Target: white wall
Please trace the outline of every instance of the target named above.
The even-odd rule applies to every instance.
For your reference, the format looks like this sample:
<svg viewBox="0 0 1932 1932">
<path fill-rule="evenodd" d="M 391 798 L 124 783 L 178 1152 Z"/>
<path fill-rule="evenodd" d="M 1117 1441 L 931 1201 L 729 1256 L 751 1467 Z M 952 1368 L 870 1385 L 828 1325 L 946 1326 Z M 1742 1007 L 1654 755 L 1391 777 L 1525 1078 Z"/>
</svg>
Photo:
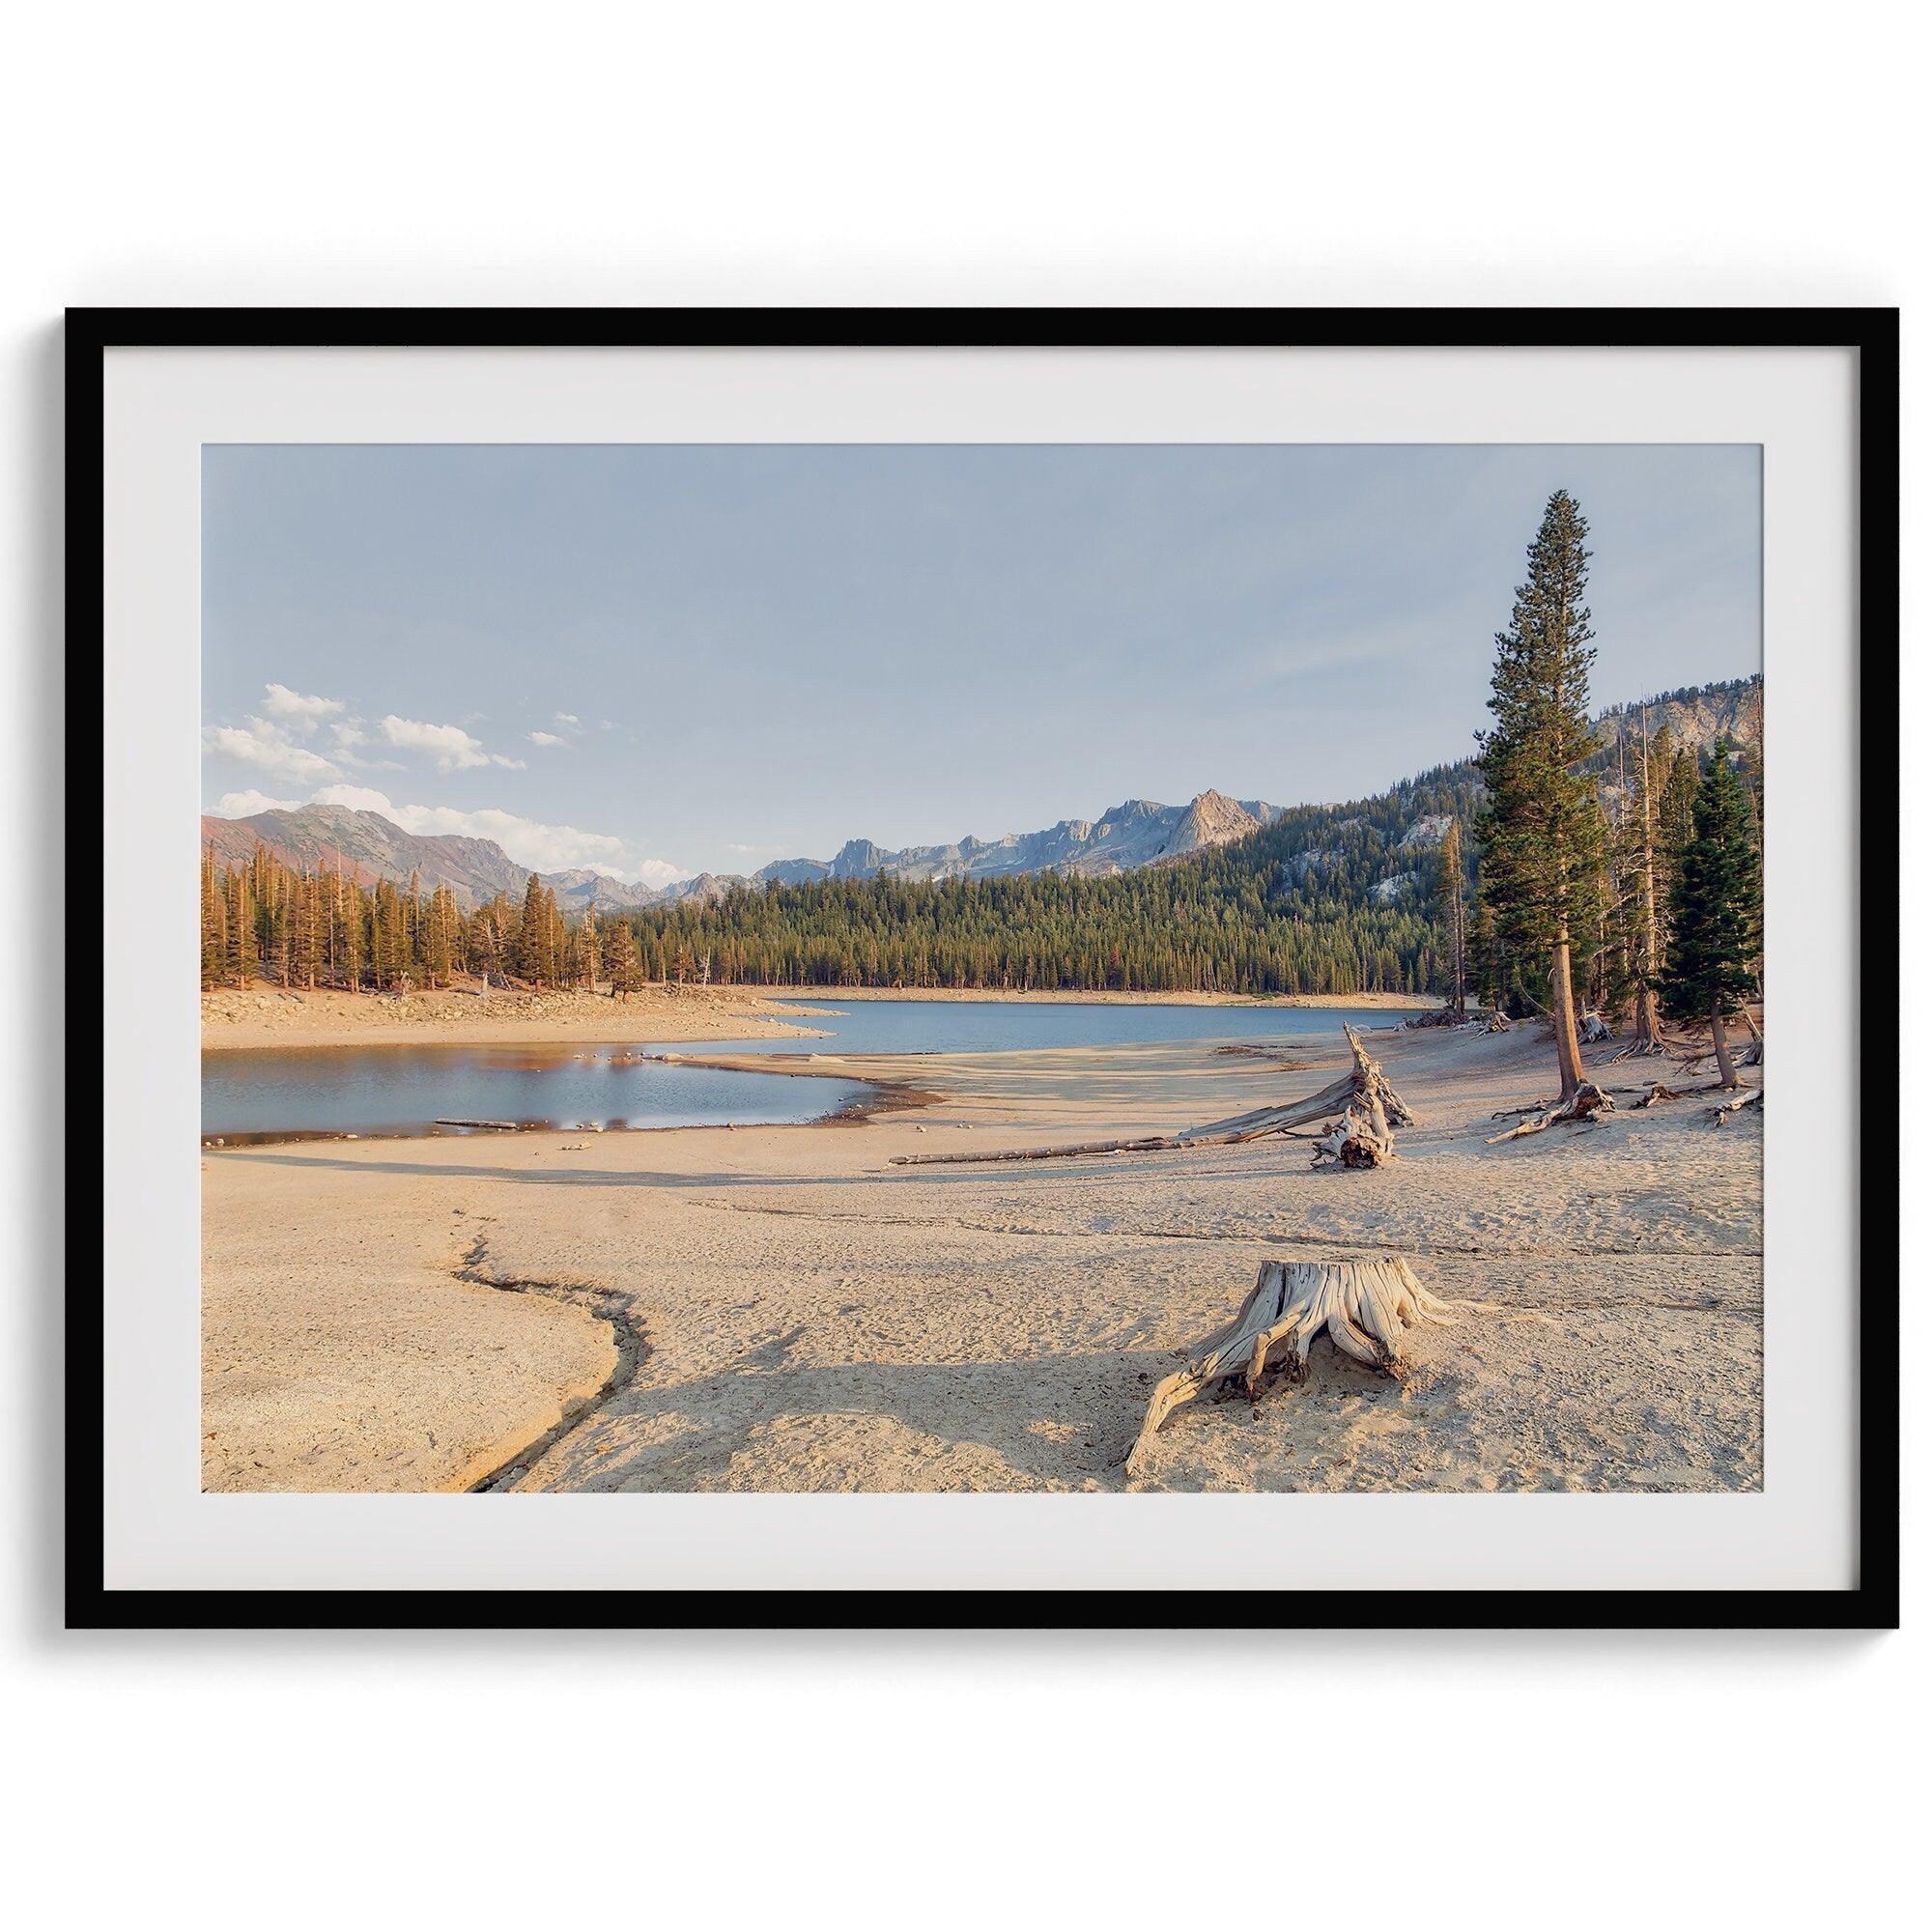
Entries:
<svg viewBox="0 0 1932 1932">
<path fill-rule="evenodd" d="M 758 7 L 724 9 L 44 6 L 11 19 L 0 151 L 0 596 L 6 599 L 9 854 L 58 840 L 59 308 L 66 302 L 1904 301 L 1909 453 L 1922 447 L 1928 266 L 1916 177 L 1924 113 L 1891 8 L 1548 8 Z M 1773 1923 L 1870 1911 L 1919 1835 L 1897 1770 L 1915 1748 L 1928 1683 L 1922 1637 L 990 1639 L 320 1638 L 116 1640 L 57 1634 L 52 1576 L 57 1152 L 53 988 L 27 985 L 14 946 L 0 946 L 0 1006 L 28 1035 L 10 1099 L 3 1223 L 26 1236 L 5 1298 L 5 1511 L 15 1565 L 3 1647 L 10 1893 L 37 1922 L 92 1923 L 178 1906 L 203 1925 L 853 1919 L 925 1924 L 1388 1915 L 1444 1924 Z M 1923 1434 L 1908 1412 L 1908 1506 L 1923 1520 Z M 1923 550 L 1922 497 L 1910 455 L 1905 554 Z M 1904 1360 L 1924 1357 L 1923 1297 L 1910 1294 Z M 1908 671 L 1908 711 L 1925 716 L 1923 650 Z M 1908 1164 L 1927 1154 L 1922 1114 L 1905 1122 Z M 1244 1832 L 1253 1850 L 1193 1865 Z M 1908 1541 L 1907 1618 L 1921 1566 Z"/>
</svg>

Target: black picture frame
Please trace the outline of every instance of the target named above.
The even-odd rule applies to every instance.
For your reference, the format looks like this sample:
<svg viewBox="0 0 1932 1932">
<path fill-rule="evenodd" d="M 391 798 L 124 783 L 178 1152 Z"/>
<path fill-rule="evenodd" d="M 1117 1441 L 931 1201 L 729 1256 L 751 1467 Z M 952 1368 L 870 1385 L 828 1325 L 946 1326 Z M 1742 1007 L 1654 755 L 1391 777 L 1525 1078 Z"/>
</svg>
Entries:
<svg viewBox="0 0 1932 1932">
<path fill-rule="evenodd" d="M 103 1577 L 104 1466 L 97 1354 L 74 1340 L 102 1332 L 105 1204 L 93 1134 L 99 1108 L 80 1085 L 97 1057 L 70 1039 L 67 1116 L 66 1619 L 69 1629 L 762 1628 L 1205 1628 L 1286 1624 L 1455 1629 L 1893 1629 L 1899 1621 L 1899 1408 L 1894 1339 L 1899 1329 L 1899 1155 L 1895 1141 L 1860 1147 L 1857 1269 L 1860 1299 L 1856 1585 L 1842 1590 L 1338 1590 L 1314 1593 L 1202 1590 L 349 1590 L 107 1589 Z M 99 717 L 103 691 L 103 365 L 108 351 L 127 348 L 1843 348 L 1857 351 L 1858 693 L 1888 700 L 1899 677 L 1899 312 L 1889 308 L 1032 309 L 856 308 L 71 308 L 66 315 L 67 683 L 70 720 Z M 1857 747 L 1860 997 L 1883 976 L 1887 999 L 1899 940 L 1899 776 L 1895 755 L 1865 760 Z M 66 822 L 75 850 L 105 834 L 97 764 L 74 741 L 71 723 Z M 1896 1069 L 1861 1029 L 1861 1077 L 1889 1087 Z M 71 951 L 67 1003 L 72 1029 L 95 993 Z"/>
</svg>

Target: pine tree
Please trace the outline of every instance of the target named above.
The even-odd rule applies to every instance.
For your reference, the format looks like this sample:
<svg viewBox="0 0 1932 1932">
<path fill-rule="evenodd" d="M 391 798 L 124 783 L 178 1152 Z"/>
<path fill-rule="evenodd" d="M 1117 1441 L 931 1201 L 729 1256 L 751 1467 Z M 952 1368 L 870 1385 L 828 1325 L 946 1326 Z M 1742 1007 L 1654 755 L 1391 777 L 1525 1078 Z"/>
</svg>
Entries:
<svg viewBox="0 0 1932 1932">
<path fill-rule="evenodd" d="M 1496 724 L 1481 737 L 1481 767 L 1489 795 L 1476 830 L 1483 852 L 1485 885 L 1498 941 L 1511 962 L 1513 980 L 1529 980 L 1531 956 L 1547 958 L 1562 1096 L 1568 1101 L 1584 1078 L 1576 1029 L 1573 942 L 1596 931 L 1602 886 L 1604 828 L 1593 779 L 1580 767 L 1595 746 L 1588 714 L 1591 616 L 1582 600 L 1590 553 L 1582 545 L 1588 526 L 1574 499 L 1561 490 L 1552 495 L 1528 555 L 1529 578 L 1517 591 L 1510 630 L 1499 633 L 1490 706 Z"/>
<path fill-rule="evenodd" d="M 1755 970 L 1761 948 L 1761 888 L 1749 795 L 1721 742 L 1694 800 L 1692 836 L 1682 856 L 1672 912 L 1672 937 L 1662 986 L 1666 1012 L 1682 1021 L 1709 1020 L 1722 1086 L 1738 1085 L 1725 1036 L 1725 1022 L 1755 990 Z"/>
<path fill-rule="evenodd" d="M 1438 895 L 1445 923 L 1452 1008 L 1459 1021 L 1465 1016 L 1466 947 L 1462 837 L 1459 823 L 1452 815 L 1440 852 Z"/>
<path fill-rule="evenodd" d="M 642 967 L 636 929 L 627 920 L 612 923 L 605 928 L 603 940 L 603 961 L 606 977 L 610 980 L 613 996 L 622 999 L 640 989 L 642 984 Z"/>
<path fill-rule="evenodd" d="M 213 840 L 204 847 L 201 870 L 201 981 L 204 991 L 216 986 L 224 977 L 227 963 L 227 908 L 224 895 L 218 882 Z"/>
<path fill-rule="evenodd" d="M 548 984 L 554 978 L 554 959 L 552 948 L 552 913 L 546 902 L 546 893 L 537 875 L 531 872 L 528 879 L 518 933 L 517 950 L 517 969 L 519 976 L 534 985 Z"/>
<path fill-rule="evenodd" d="M 1662 886 L 1666 901 L 1674 897 L 1675 884 L 1682 858 L 1692 837 L 1693 810 L 1699 783 L 1699 767 L 1695 753 L 1686 746 L 1673 750 L 1659 807 L 1658 847 Z"/>
</svg>

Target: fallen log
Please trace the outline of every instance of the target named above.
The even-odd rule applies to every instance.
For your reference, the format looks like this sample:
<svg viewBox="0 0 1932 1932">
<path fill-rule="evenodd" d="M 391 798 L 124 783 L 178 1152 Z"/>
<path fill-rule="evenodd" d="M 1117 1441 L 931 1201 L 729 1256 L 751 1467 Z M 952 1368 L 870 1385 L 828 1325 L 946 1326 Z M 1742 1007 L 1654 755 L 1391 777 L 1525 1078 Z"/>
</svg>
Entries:
<svg viewBox="0 0 1932 1932">
<path fill-rule="evenodd" d="M 1489 1139 L 1487 1145 L 1494 1146 L 1513 1139 L 1539 1132 L 1560 1122 L 1583 1122 L 1599 1112 L 1615 1110 L 1615 1103 L 1609 1094 L 1593 1083 L 1587 1081 L 1580 1084 L 1569 1100 L 1536 1118 L 1526 1119 L 1515 1127 Z"/>
<path fill-rule="evenodd" d="M 1349 1071 L 1305 1100 L 1265 1107 L 1179 1133 L 1026 1149 L 892 1156 L 891 1165 L 961 1164 L 1029 1161 L 1238 1144 L 1290 1131 L 1312 1122 L 1330 1122 L 1353 1108 L 1372 1128 L 1379 1119 L 1379 1136 L 1388 1143 L 1383 1157 L 1392 1157 L 1393 1144 L 1389 1124 L 1413 1125 L 1414 1116 L 1363 1045 L 1353 1027 L 1343 1025 L 1354 1063 Z"/>
<path fill-rule="evenodd" d="M 1277 1351 L 1288 1378 L 1297 1383 L 1306 1379 L 1312 1344 L 1325 1331 L 1337 1349 L 1366 1365 L 1401 1378 L 1403 1329 L 1418 1324 L 1448 1325 L 1455 1320 L 1448 1305 L 1426 1292 L 1402 1257 L 1388 1257 L 1338 1263 L 1265 1263 L 1232 1321 L 1208 1337 L 1187 1367 L 1163 1378 L 1152 1391 L 1138 1436 L 1125 1462 L 1131 1477 L 1166 1416 L 1212 1385 L 1241 1373 L 1251 1402 L 1259 1399 L 1270 1355 Z"/>
<path fill-rule="evenodd" d="M 440 1117 L 432 1123 L 459 1127 L 506 1131 L 517 1131 L 517 1122 L 508 1121 L 459 1119 Z"/>
<path fill-rule="evenodd" d="M 1713 1109 L 1713 1118 L 1716 1124 L 1722 1125 L 1743 1110 L 1754 1106 L 1761 1106 L 1764 1098 L 1764 1090 L 1760 1088 L 1748 1092 Z"/>
</svg>

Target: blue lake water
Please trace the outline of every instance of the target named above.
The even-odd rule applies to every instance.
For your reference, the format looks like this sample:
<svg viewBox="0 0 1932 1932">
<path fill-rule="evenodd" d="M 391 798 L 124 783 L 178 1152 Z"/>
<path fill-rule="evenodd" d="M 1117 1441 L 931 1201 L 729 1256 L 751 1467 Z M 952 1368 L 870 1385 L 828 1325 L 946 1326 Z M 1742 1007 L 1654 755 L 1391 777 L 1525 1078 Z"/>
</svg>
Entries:
<svg viewBox="0 0 1932 1932">
<path fill-rule="evenodd" d="M 508 1122 L 522 1127 L 621 1129 L 807 1122 L 848 1108 L 868 1091 L 859 1082 L 676 1065 L 642 1060 L 635 1044 L 573 1044 L 556 1046 L 466 1044 L 227 1050 L 202 1056 L 202 1138 L 232 1142 L 333 1135 L 387 1136 L 485 1131 L 437 1125 L 443 1120 Z"/>
<path fill-rule="evenodd" d="M 449 1121 L 504 1122 L 526 1128 L 615 1129 L 802 1122 L 852 1108 L 869 1091 L 857 1080 L 719 1069 L 650 1059 L 650 1054 L 898 1055 L 996 1052 L 1147 1042 L 1266 1040 L 1326 1034 L 1337 1042 L 1343 1020 L 1370 1027 L 1395 1024 L 1403 1013 L 1282 1007 L 1139 1006 L 1033 1002 L 838 1001 L 785 997 L 785 1005 L 810 1009 L 810 1024 L 830 1036 L 696 1042 L 393 1045 L 217 1051 L 202 1056 L 202 1137 L 233 1142 L 333 1135 L 384 1136 L 490 1131 L 438 1124 Z"/>
<path fill-rule="evenodd" d="M 779 995 L 787 1007 L 809 1008 L 815 1017 L 797 1021 L 832 1034 L 829 1039 L 790 1038 L 743 1043 L 736 1051 L 871 1054 L 966 1053 L 1190 1040 L 1252 1040 L 1326 1034 L 1336 1038 L 1345 1019 L 1360 1028 L 1393 1025 L 1407 1016 L 1403 1010 L 1323 1009 L 1283 1006 L 1231 1007 L 1016 1001 L 853 1001 L 842 1006 L 835 997 Z"/>
</svg>

